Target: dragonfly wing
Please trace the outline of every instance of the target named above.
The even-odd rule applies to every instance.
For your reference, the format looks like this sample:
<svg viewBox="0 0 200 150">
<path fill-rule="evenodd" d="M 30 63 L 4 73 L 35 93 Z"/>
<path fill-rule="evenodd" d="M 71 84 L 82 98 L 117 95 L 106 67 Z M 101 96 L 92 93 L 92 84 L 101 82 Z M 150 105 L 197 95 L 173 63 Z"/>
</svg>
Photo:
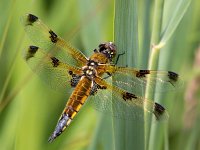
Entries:
<svg viewBox="0 0 200 150">
<path fill-rule="evenodd" d="M 168 118 L 168 114 L 164 107 L 163 107 L 159 104 L 139 96 L 135 95 L 135 94 L 112 85 L 104 80 L 100 78 L 95 78 L 95 81 L 100 87 L 94 96 L 91 95 L 91 99 L 90 101 L 95 104 L 95 108 L 106 113 L 110 113 L 114 116 L 124 119 L 134 118 L 135 119 L 144 121 L 144 112 L 151 113 L 149 114 L 154 114 L 154 120 L 160 121 L 161 120 L 167 120 Z"/>
<path fill-rule="evenodd" d="M 35 46 L 29 46 L 24 53 L 24 58 L 27 63 L 33 71 L 37 73 L 44 81 L 49 84 L 52 88 L 65 91 L 65 92 L 71 88 L 72 80 L 72 73 L 76 74 L 80 74 L 81 72 L 81 70 L 79 68 L 73 67 L 67 64 L 60 61 L 60 60 L 53 56 L 48 53 L 48 54 L 43 50 Z"/>
<path fill-rule="evenodd" d="M 154 88 L 156 85 L 156 92 L 163 92 L 170 91 L 174 91 L 183 87 L 183 81 L 182 81 L 180 76 L 174 72 L 168 71 L 145 70 L 139 70 L 134 68 L 120 67 L 114 65 L 102 65 L 103 68 L 103 66 L 106 68 L 106 72 L 110 73 L 112 76 L 114 80 L 113 79 L 113 84 L 122 88 L 128 86 L 132 88 L 135 88 L 136 92 L 136 93 L 141 91 L 145 92 L 145 88 L 148 88 L 149 90 L 150 91 L 155 92 L 155 88 Z M 148 83 L 149 81 L 149 85 Z"/>
<path fill-rule="evenodd" d="M 30 38 L 36 45 L 44 50 L 48 53 L 51 52 L 52 54 L 56 54 L 58 58 L 64 62 L 67 62 L 71 64 L 69 65 L 80 66 L 81 66 L 87 63 L 87 59 L 84 54 L 83 54 L 78 50 L 74 48 L 67 42 L 57 35 L 50 29 L 37 17 L 31 14 L 28 14 L 21 17 L 21 21 L 24 27 L 26 32 Z"/>
</svg>

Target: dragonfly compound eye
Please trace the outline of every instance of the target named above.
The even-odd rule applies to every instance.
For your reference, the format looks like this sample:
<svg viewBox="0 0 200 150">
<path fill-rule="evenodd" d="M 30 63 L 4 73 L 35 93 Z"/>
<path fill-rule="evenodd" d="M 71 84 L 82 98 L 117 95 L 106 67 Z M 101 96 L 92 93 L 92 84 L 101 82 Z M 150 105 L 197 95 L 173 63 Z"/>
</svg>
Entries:
<svg viewBox="0 0 200 150">
<path fill-rule="evenodd" d="M 105 56 L 111 60 L 115 57 L 116 53 L 116 45 L 112 42 L 106 42 L 99 45 L 99 52 L 104 54 Z"/>
</svg>

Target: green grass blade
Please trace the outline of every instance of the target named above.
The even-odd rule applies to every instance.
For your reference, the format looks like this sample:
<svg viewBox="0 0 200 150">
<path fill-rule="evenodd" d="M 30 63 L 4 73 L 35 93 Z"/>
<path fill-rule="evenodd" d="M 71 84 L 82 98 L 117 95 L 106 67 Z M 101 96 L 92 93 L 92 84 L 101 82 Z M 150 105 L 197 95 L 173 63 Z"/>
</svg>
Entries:
<svg viewBox="0 0 200 150">
<path fill-rule="evenodd" d="M 164 5 L 164 0 L 156 0 L 155 3 L 153 17 L 153 27 L 151 37 L 151 48 L 152 48 L 150 52 L 150 56 L 148 66 L 149 69 L 156 70 L 158 66 L 159 57 L 160 51 L 161 50 L 155 47 L 155 46 L 158 42 L 159 44 L 161 30 L 162 26 L 162 20 Z M 150 146 L 151 144 L 148 143 L 149 139 L 150 128 L 150 124 L 146 124 L 145 129 L 146 137 L 145 141 L 147 142 L 146 148 Z M 146 91 L 146 97 L 152 100 L 154 97 L 154 93 L 152 93 L 148 90 L 151 90 L 147 88 Z M 151 116 L 147 116 L 145 117 L 149 117 Z M 155 88 L 154 86 L 153 88 Z"/>
<path fill-rule="evenodd" d="M 157 69 L 159 60 L 160 50 L 175 31 L 186 11 L 189 5 L 189 3 L 185 1 L 179 1 L 179 4 L 176 9 L 175 14 L 174 12 L 172 18 L 168 19 L 170 20 L 167 25 L 161 24 L 162 22 L 162 20 L 156 20 L 160 22 L 161 26 L 158 33 L 157 33 L 159 37 L 156 39 L 156 43 L 159 45 L 155 45 L 152 49 L 152 53 L 150 57 L 150 64 L 149 62 L 150 69 Z M 165 132 L 167 127 L 167 122 L 164 124 L 153 124 L 151 127 L 149 140 L 149 144 L 148 149 L 151 150 L 158 150 L 163 148 L 164 146 L 166 150 L 167 149 L 169 148 L 168 141 L 168 140 L 167 132 Z M 159 61 L 162 65 L 164 61 L 167 61 L 169 63 L 161 66 L 163 67 L 166 66 L 169 64 L 170 64 L 170 57 L 166 57 L 169 56 L 170 56 L 171 52 L 170 50 L 166 52 L 165 53 L 166 58 Z M 161 95 L 157 95 L 153 98 L 158 102 L 161 103 L 161 99 L 164 99 L 164 97 L 161 93 Z M 166 30 L 164 30 L 164 34 L 163 35 L 160 29 L 164 26 L 166 27 Z M 147 96 L 149 96 L 149 92 L 147 88 Z M 164 21 L 165 20 L 167 19 L 163 17 Z M 171 11 L 170 9 L 167 11 Z M 172 2 L 171 5 L 173 5 Z M 154 33 L 155 32 L 151 33 L 154 34 Z M 184 5 L 187 4 L 186 6 Z"/>
<path fill-rule="evenodd" d="M 138 1 L 140 7 L 138 8 L 138 12 L 141 14 L 139 18 L 140 18 L 141 21 L 139 22 L 138 23 L 141 28 L 142 28 L 139 33 L 139 65 L 137 65 L 141 68 L 147 68 L 148 61 L 149 55 L 150 41 L 151 25 L 150 27 L 151 13 L 150 14 L 151 9 L 152 1 L 147 0 L 145 1 Z"/>
<path fill-rule="evenodd" d="M 166 44 L 166 43 L 170 38 L 176 29 L 186 12 L 191 2 L 191 0 L 179 0 L 178 3 L 174 9 L 172 16 L 170 16 L 169 22 L 168 22 L 163 30 L 161 37 L 161 39 L 159 45 L 161 45 Z M 168 13 L 169 13 L 170 10 L 171 12 L 171 9 L 169 9 L 165 12 Z"/>
<path fill-rule="evenodd" d="M 5 30 L 4 28 L 2 39 L 0 41 L 0 58 L 1 56 L 5 42 L 8 32 L 8 31 L 10 24 L 10 23 L 12 19 L 13 13 L 14 15 L 13 11 L 15 4 L 15 0 L 12 0 L 10 5 L 9 9 L 13 10 L 8 12 L 8 18 L 5 26 Z"/>
<path fill-rule="evenodd" d="M 119 61 L 118 65 L 131 66 L 137 66 L 138 64 L 138 20 L 137 1 L 135 0 L 116 0 L 115 3 L 115 12 L 114 33 L 114 40 L 117 46 L 118 52 L 118 53 L 122 53 L 125 52 L 125 55 L 122 56 Z M 140 150 L 144 149 L 144 125 L 136 120 L 132 119 L 128 120 L 121 120 L 113 117 L 114 137 L 115 150 L 120 150 L 125 149 L 123 150 L 140 149 Z M 123 110 L 127 111 L 128 114 L 128 110 Z"/>
</svg>

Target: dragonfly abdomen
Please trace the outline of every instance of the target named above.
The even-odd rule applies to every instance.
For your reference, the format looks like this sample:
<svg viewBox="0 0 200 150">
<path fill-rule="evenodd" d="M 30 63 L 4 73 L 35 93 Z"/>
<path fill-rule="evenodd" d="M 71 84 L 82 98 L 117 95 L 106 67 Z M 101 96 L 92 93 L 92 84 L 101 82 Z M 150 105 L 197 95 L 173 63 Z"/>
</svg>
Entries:
<svg viewBox="0 0 200 150">
<path fill-rule="evenodd" d="M 53 133 L 49 139 L 48 141 L 51 142 L 56 138 L 65 130 L 67 126 L 69 126 L 71 122 L 75 116 L 79 111 L 82 106 L 85 102 L 90 93 L 92 82 L 90 79 L 84 76 L 85 77 L 82 77 L 71 95 L 61 116 Z"/>
</svg>

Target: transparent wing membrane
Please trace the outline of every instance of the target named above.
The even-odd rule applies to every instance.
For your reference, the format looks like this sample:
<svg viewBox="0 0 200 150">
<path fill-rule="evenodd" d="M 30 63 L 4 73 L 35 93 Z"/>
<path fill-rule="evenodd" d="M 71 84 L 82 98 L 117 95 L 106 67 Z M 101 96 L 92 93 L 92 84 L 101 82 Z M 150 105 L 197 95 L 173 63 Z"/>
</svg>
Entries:
<svg viewBox="0 0 200 150">
<path fill-rule="evenodd" d="M 31 46 L 27 48 L 24 53 L 24 59 L 25 59 L 27 63 L 33 71 L 34 72 L 38 74 L 43 80 L 53 88 L 57 90 L 65 92 L 71 88 L 71 81 L 72 77 L 69 73 L 69 71 L 72 71 L 77 74 L 81 72 L 81 70 L 77 68 L 70 66 L 67 64 L 60 61 L 55 57 L 49 54 L 47 54 L 41 49 L 35 46 Z"/>
<path fill-rule="evenodd" d="M 90 103 L 94 103 L 93 104 L 97 110 L 102 111 L 106 113 L 111 114 L 116 117 L 123 119 L 127 119 L 132 118 L 137 120 L 144 121 L 144 112 L 152 114 L 154 114 L 154 120 L 160 121 L 167 120 L 168 118 L 168 114 L 164 107 L 163 107 L 159 104 L 152 101 L 136 95 L 135 94 L 130 92 L 130 90 L 128 91 L 121 89 L 104 81 L 105 80 L 98 79 L 98 81 L 96 80 L 101 86 L 105 86 L 107 88 L 105 89 L 99 89 L 97 93 L 93 96 L 91 96 Z"/>
<path fill-rule="evenodd" d="M 66 62 L 71 65 L 76 66 L 81 66 L 86 64 L 87 62 L 87 60 L 84 54 L 83 54 L 78 50 L 72 47 L 69 43 L 65 41 L 57 35 L 50 29 L 37 17 L 31 14 L 28 14 L 21 17 L 21 21 L 24 27 L 26 32 L 29 37 L 35 44 L 36 45 L 41 48 L 48 53 L 50 52 L 56 55 L 57 55 L 58 58 L 64 62 Z"/>
<path fill-rule="evenodd" d="M 118 67 L 113 65 L 108 65 L 106 64 L 101 67 L 106 66 L 106 71 L 110 73 L 112 76 L 114 80 L 113 79 L 113 84 L 122 88 L 127 87 L 125 86 L 132 88 L 136 88 L 136 92 L 139 91 L 145 91 L 146 88 L 148 88 L 150 92 L 158 92 L 175 91 L 183 87 L 183 82 L 178 74 L 175 73 L 170 71 L 165 71 L 145 70 L 140 70 L 133 68 Z M 146 83 L 150 82 L 149 83 L 149 84 Z M 155 89 L 156 86 L 156 91 Z"/>
</svg>

